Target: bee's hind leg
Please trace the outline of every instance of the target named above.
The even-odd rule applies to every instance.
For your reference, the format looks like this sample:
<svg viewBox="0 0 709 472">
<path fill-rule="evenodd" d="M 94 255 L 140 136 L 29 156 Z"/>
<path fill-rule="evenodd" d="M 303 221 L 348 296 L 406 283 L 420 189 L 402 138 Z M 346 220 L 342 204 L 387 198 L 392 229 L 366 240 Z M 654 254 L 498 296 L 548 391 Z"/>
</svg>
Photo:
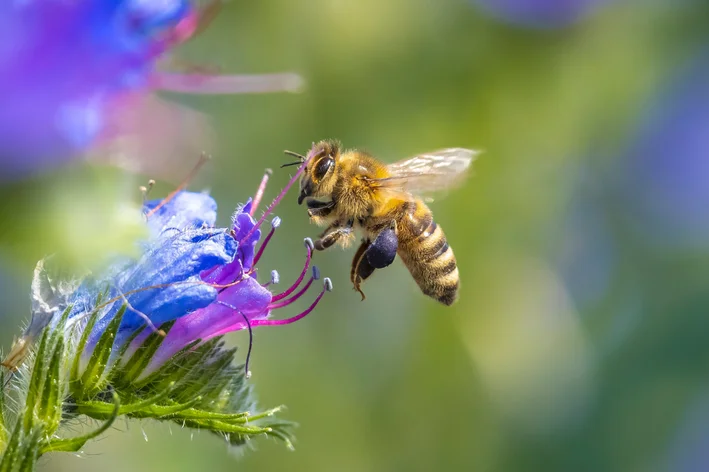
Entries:
<svg viewBox="0 0 709 472">
<path fill-rule="evenodd" d="M 392 263 L 395 259 L 398 247 L 398 239 L 396 233 L 395 227 L 390 227 L 380 232 L 374 242 L 367 240 L 364 241 L 355 255 L 351 272 L 351 279 L 355 289 L 360 293 L 363 301 L 366 297 L 361 289 L 361 283 L 373 274 L 374 270 L 386 267 Z"/>
<path fill-rule="evenodd" d="M 396 256 L 398 248 L 398 238 L 396 232 L 395 226 L 392 225 L 379 233 L 376 238 L 365 252 L 366 258 L 370 265 L 376 269 L 380 269 L 389 266 L 394 260 Z"/>
<path fill-rule="evenodd" d="M 353 259 L 350 277 L 355 290 L 360 294 L 363 301 L 366 297 L 364 293 L 361 289 L 361 283 L 373 273 L 375 269 L 369 262 L 366 257 L 366 251 L 371 245 L 371 241 L 364 238 Z"/>
</svg>

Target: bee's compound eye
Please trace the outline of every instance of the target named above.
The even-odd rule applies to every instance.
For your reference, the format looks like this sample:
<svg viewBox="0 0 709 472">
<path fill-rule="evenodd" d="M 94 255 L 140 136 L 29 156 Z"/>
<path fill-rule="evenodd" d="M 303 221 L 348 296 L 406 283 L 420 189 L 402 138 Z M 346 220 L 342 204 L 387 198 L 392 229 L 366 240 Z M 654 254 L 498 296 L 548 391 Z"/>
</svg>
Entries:
<svg viewBox="0 0 709 472">
<path fill-rule="evenodd" d="M 334 164 L 334 160 L 331 156 L 327 156 L 320 159 L 316 164 L 314 170 L 314 175 L 315 179 L 320 180 L 324 178 L 327 173 L 331 168 Z"/>
</svg>

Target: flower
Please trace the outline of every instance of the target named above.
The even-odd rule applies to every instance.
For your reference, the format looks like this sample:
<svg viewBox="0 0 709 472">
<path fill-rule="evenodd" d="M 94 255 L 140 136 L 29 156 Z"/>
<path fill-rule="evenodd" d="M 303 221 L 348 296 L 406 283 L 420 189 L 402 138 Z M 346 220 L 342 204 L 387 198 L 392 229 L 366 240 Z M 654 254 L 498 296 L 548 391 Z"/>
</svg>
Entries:
<svg viewBox="0 0 709 472">
<path fill-rule="evenodd" d="M 684 251 L 689 249 L 702 250 L 709 248 L 709 220 L 706 216 L 706 210 L 709 203 L 709 159 L 709 136 L 706 131 L 709 126 L 709 54 L 705 51 L 691 59 L 647 108 L 621 164 L 617 170 L 619 201 L 625 202 L 624 212 L 638 237 L 653 246 Z"/>
<path fill-rule="evenodd" d="M 92 327 L 86 350 L 83 354 L 84 365 L 88 362 L 99 339 L 121 309 L 125 307 L 114 344 L 114 354 L 118 353 L 126 341 L 131 340 L 120 362 L 127 363 L 149 336 L 166 323 L 175 321 L 140 378 L 150 375 L 183 349 L 197 341 L 202 343 L 230 332 L 262 326 L 289 324 L 311 313 L 326 291 L 333 287 L 327 277 L 319 294 L 308 308 L 298 315 L 284 319 L 272 319 L 274 312 L 291 304 L 302 297 L 320 276 L 316 266 L 310 267 L 314 245 L 309 238 L 305 238 L 306 258 L 301 274 L 289 288 L 278 294 L 273 294 L 268 287 L 279 279 L 275 270 L 267 282 L 260 284 L 256 266 L 281 222 L 280 217 L 273 218 L 270 230 L 257 252 L 256 248 L 261 238 L 261 226 L 272 208 L 257 222 L 253 217 L 257 202 L 250 199 L 234 213 L 231 228 L 216 228 L 216 203 L 208 194 L 180 191 L 168 200 L 146 201 L 144 208 L 151 237 L 144 245 L 143 254 L 139 260 L 120 261 L 98 277 L 88 278 L 69 298 L 69 304 L 73 306 L 68 319 L 86 319 L 96 308 L 98 295 L 111 301 L 101 304 L 101 311 Z M 306 283 L 302 284 L 309 270 L 311 275 Z"/>
<path fill-rule="evenodd" d="M 310 314 L 332 285 L 328 278 L 314 300 L 306 310 L 286 319 L 274 319 L 274 313 L 300 299 L 320 276 L 316 267 L 310 267 L 314 243 L 306 238 L 306 263 L 295 283 L 276 296 L 268 289 L 279 280 L 276 270 L 265 283 L 259 283 L 257 265 L 282 220 L 274 216 L 269 233 L 260 245 L 263 223 L 303 171 L 304 164 L 258 220 L 253 218 L 268 179 L 267 173 L 254 199 L 237 209 L 229 228 L 216 228 L 216 202 L 207 194 L 176 190 L 167 199 L 145 202 L 143 209 L 149 236 L 140 242 L 141 257 L 116 259 L 105 271 L 76 278 L 63 277 L 51 268 L 55 261 L 50 258 L 38 263 L 32 285 L 32 321 L 1 365 L 27 380 L 4 380 L 4 372 L 0 369 L 0 383 L 10 383 L 15 396 L 23 399 L 23 411 L 6 410 L 5 391 L 0 389 L 0 418 L 17 425 L 1 431 L 12 431 L 14 444 L 30 445 L 4 451 L 0 442 L 0 468 L 9 463 L 25 463 L 25 456 L 52 451 L 77 451 L 85 442 L 108 429 L 118 416 L 172 421 L 185 427 L 207 430 L 226 438 L 230 445 L 238 446 L 258 435 L 268 435 L 284 440 L 289 447 L 291 423 L 272 417 L 280 408 L 258 412 L 251 395 L 248 366 L 252 342 L 243 366 L 233 364 L 235 350 L 225 348 L 220 338 L 228 332 L 265 326 L 290 324 Z M 106 422 L 95 432 L 74 438 L 62 438 L 56 430 L 79 414 Z M 309 270 L 312 276 L 303 284 Z"/>
<path fill-rule="evenodd" d="M 157 62 L 176 46 L 193 36 L 220 3 L 215 0 L 202 12 L 195 9 L 189 0 L 94 0 L 90 1 L 26 0 L 0 2 L 0 26 L 3 36 L 0 46 L 0 88 L 3 97 L 0 112 L 0 180 L 20 177 L 39 169 L 58 165 L 103 142 L 121 137 L 133 129 L 145 134 L 144 126 L 126 122 L 148 114 L 141 109 L 156 109 L 155 101 L 145 99 L 151 90 L 167 90 L 188 93 L 231 93 L 291 90 L 299 85 L 299 79 L 291 73 L 260 76 L 212 76 L 204 74 L 177 74 L 158 71 Z M 153 128 L 165 127 L 164 123 L 152 123 Z M 142 112 L 131 114 L 138 107 Z"/>
<path fill-rule="evenodd" d="M 508 22 L 525 26 L 542 28 L 561 27 L 576 22 L 596 8 L 610 0 L 474 0 L 483 8 L 495 16 Z"/>
</svg>

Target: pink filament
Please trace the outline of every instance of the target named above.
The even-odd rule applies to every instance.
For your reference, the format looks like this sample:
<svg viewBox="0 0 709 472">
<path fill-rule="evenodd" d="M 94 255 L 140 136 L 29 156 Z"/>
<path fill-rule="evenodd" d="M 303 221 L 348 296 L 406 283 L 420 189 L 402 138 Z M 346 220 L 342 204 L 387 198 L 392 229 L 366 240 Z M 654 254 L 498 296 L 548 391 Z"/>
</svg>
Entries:
<svg viewBox="0 0 709 472">
<path fill-rule="evenodd" d="M 268 308 L 273 309 L 281 308 L 291 304 L 301 297 L 308 289 L 312 284 L 315 279 L 311 277 L 304 287 L 297 293 L 292 297 L 286 300 L 279 303 L 270 304 Z"/>
<path fill-rule="evenodd" d="M 326 291 L 325 286 L 323 288 L 317 297 L 311 305 L 303 312 L 293 317 L 281 320 L 270 320 L 266 319 L 262 320 L 254 320 L 250 323 L 252 327 L 262 326 L 266 326 L 283 325 L 290 324 L 299 320 L 308 315 L 314 309 L 321 299 Z"/>
<path fill-rule="evenodd" d="M 279 294 L 272 297 L 272 302 L 278 301 L 290 295 L 294 291 L 295 291 L 300 284 L 304 278 L 309 268 L 311 260 L 312 255 L 312 251 L 309 245 L 307 247 L 306 261 L 302 271 L 300 275 L 294 284 L 285 291 Z"/>
<path fill-rule="evenodd" d="M 251 236 L 260 226 L 265 220 L 267 216 L 271 214 L 273 210 L 280 202 L 293 185 L 300 177 L 312 156 L 308 155 L 308 156 L 299 167 L 297 171 L 278 195 L 268 207 L 264 213 L 254 226 L 239 242 L 240 244 L 249 239 Z"/>
<path fill-rule="evenodd" d="M 262 255 L 263 254 L 268 243 L 272 237 L 275 231 L 276 227 L 272 227 L 264 241 L 261 245 L 253 261 L 252 266 L 256 266 Z"/>
<path fill-rule="evenodd" d="M 266 169 L 266 170 L 255 195 L 252 204 L 249 214 L 253 216 L 263 196 L 269 178 L 272 173 L 271 169 Z"/>
<path fill-rule="evenodd" d="M 208 94 L 212 95 L 227 94 L 289 92 L 297 92 L 302 86 L 303 80 L 299 75 L 292 73 L 287 73 L 252 75 L 217 75 L 194 73 L 173 73 L 162 72 L 154 74 L 150 82 L 154 88 L 170 92 L 196 94 Z"/>
</svg>

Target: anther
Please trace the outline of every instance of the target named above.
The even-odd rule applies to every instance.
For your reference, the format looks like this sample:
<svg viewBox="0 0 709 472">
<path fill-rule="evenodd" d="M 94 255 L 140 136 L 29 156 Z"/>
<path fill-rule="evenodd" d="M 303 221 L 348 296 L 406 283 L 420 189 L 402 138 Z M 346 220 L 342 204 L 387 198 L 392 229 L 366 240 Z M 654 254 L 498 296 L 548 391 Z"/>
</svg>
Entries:
<svg viewBox="0 0 709 472">
<path fill-rule="evenodd" d="M 277 228 L 280 226 L 281 222 L 281 218 L 277 216 L 276 216 L 272 219 L 271 224 L 272 228 Z"/>
<path fill-rule="evenodd" d="M 277 270 L 272 270 L 271 273 L 271 284 L 278 284 L 280 280 L 279 274 Z"/>
<path fill-rule="evenodd" d="M 155 184 L 155 180 L 151 179 L 148 182 L 147 186 L 140 186 L 139 189 L 142 195 L 143 203 L 145 203 L 147 199 L 150 192 Z"/>
<path fill-rule="evenodd" d="M 308 237 L 307 236 L 304 240 L 305 247 L 309 249 L 311 252 L 313 251 L 315 247 L 314 243 L 312 239 Z"/>
<path fill-rule="evenodd" d="M 324 280 L 324 286 L 326 291 L 330 292 L 333 290 L 333 286 L 332 282 L 330 278 L 326 277 Z"/>
<path fill-rule="evenodd" d="M 312 278 L 315 280 L 319 280 L 320 278 L 320 272 L 318 267 L 314 265 L 312 268 Z"/>
</svg>

